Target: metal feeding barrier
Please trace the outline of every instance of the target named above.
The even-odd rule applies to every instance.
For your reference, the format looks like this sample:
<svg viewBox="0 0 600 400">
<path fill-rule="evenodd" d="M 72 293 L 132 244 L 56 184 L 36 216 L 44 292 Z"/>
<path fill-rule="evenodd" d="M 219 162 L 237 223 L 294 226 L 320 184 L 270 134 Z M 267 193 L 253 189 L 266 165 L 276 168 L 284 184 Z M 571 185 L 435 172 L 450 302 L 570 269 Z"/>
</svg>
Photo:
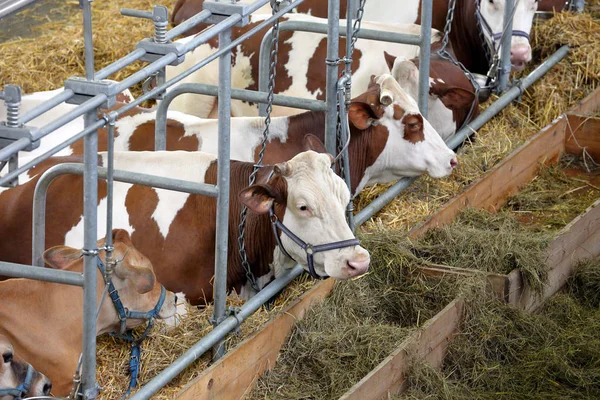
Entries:
<svg viewBox="0 0 600 400">
<path fill-rule="evenodd" d="M 7 121 L 0 124 L 0 167 L 8 166 L 8 173 L 0 178 L 0 185 L 13 186 L 20 174 L 80 139 L 84 138 L 84 164 L 60 164 L 47 170 L 38 182 L 34 200 L 32 266 L 0 262 L 0 275 L 21 277 L 84 287 L 81 391 L 77 397 L 93 400 L 99 394 L 96 379 L 96 280 L 98 179 L 107 179 L 107 234 L 112 230 L 112 180 L 217 197 L 217 220 L 214 292 L 214 329 L 168 367 L 133 395 L 131 399 L 147 399 L 213 346 L 216 358 L 223 355 L 223 338 L 303 271 L 299 265 L 281 275 L 242 306 L 236 313 L 229 315 L 225 309 L 226 290 L 230 144 L 230 103 L 233 98 L 327 112 L 325 142 L 327 150 L 333 154 L 342 148 L 347 135 L 347 111 L 350 98 L 350 65 L 354 40 L 358 38 L 420 45 L 419 106 L 423 115 L 427 114 L 432 6 L 432 0 L 422 0 L 422 26 L 420 35 L 408 35 L 370 30 L 359 30 L 364 0 L 349 0 L 345 32 L 340 32 L 339 17 L 340 9 L 339 0 L 328 0 L 328 25 L 297 21 L 281 22 L 279 29 L 328 34 L 326 100 L 322 101 L 278 95 L 271 96 L 267 94 L 270 63 L 268 45 L 272 40 L 272 30 L 264 37 L 260 57 L 260 83 L 258 92 L 231 88 L 231 51 L 242 42 L 274 22 L 305 0 L 281 3 L 278 11 L 244 34 L 232 40 L 232 27 L 248 25 L 250 14 L 270 1 L 258 0 L 251 4 L 241 4 L 234 1 L 206 0 L 202 11 L 175 28 L 167 31 L 167 7 L 155 6 L 152 11 L 122 10 L 123 15 L 151 19 L 155 28 L 154 37 L 140 41 L 134 51 L 100 70 L 95 72 L 90 0 L 80 0 L 84 29 L 85 78 L 70 78 L 65 83 L 65 91 L 20 116 L 21 91 L 17 86 L 6 85 L 0 95 L 7 107 Z M 219 140 L 217 185 L 202 184 L 151 175 L 113 170 L 113 140 L 115 119 L 148 99 L 163 98 L 156 116 L 156 150 L 165 150 L 166 112 L 172 99 L 184 92 L 218 96 L 219 116 L 218 124 Z M 43 268 L 42 254 L 45 247 L 45 195 L 53 179 L 65 174 L 84 175 L 84 274 Z M 567 54 L 566 45 L 495 102 L 447 142 L 454 149 Z M 17 157 L 19 151 L 30 151 L 38 147 L 41 140 L 53 131 L 81 116 L 85 119 L 85 129 L 25 165 L 18 166 Z M 186 54 L 216 36 L 219 40 L 219 49 L 169 81 L 165 81 L 165 67 L 182 63 Z M 116 95 L 135 84 L 156 76 L 157 86 L 127 105 L 98 117 L 98 108 L 116 105 Z M 359 226 L 376 213 L 415 179 L 402 179 L 355 216 L 353 226 Z M 183 84 L 165 94 L 167 89 L 215 59 L 219 60 L 219 85 Z M 78 106 L 40 129 L 29 127 L 26 123 L 64 102 Z M 109 125 L 108 169 L 97 166 L 98 129 Z M 102 80 L 138 60 L 148 62 L 146 66 L 120 82 Z M 202 22 L 214 24 L 184 44 L 171 41 L 179 35 Z M 506 76 L 510 68 L 510 32 L 506 32 L 501 65 Z M 340 35 L 348 37 L 345 57 L 340 60 L 338 53 Z M 506 19 L 512 14 L 513 0 L 507 0 Z M 345 62 L 344 75 L 338 79 L 338 66 Z M 340 170 L 349 169 L 347 156 Z M 357 10 L 358 21 L 353 21 Z"/>
</svg>

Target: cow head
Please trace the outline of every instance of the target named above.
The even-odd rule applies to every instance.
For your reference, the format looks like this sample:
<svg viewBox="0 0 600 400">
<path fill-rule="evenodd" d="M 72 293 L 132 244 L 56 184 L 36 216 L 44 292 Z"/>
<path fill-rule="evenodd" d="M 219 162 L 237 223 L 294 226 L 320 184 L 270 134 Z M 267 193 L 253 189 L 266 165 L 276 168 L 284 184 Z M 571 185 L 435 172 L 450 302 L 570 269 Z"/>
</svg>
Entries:
<svg viewBox="0 0 600 400">
<path fill-rule="evenodd" d="M 112 232 L 114 251 L 111 257 L 115 260 L 119 260 L 115 266 L 112 281 L 126 309 L 145 312 L 151 310 L 157 305 L 162 288 L 156 279 L 151 262 L 133 246 L 129 233 L 121 229 L 116 229 Z M 53 268 L 63 269 L 76 263 L 83 264 L 81 256 L 81 250 L 65 246 L 57 246 L 46 250 L 43 256 L 46 264 Z M 115 331 L 119 332 L 120 322 L 113 303 L 109 300 L 104 302 L 97 324 L 98 334 Z M 157 317 L 161 319 L 169 318 L 176 313 L 176 298 L 172 292 L 167 291 L 165 299 Z M 144 320 L 132 319 L 127 321 L 127 329 L 133 328 L 145 322 Z M 100 292 L 103 288 L 102 279 L 99 275 L 98 287 Z M 105 240 L 98 241 L 98 246 L 103 247 Z"/>
<path fill-rule="evenodd" d="M 404 91 L 391 75 L 385 74 L 376 78 L 372 76 L 368 91 L 352 100 L 349 110 L 349 119 L 352 125 L 364 133 L 371 131 L 370 140 L 383 144 L 376 159 L 366 170 L 362 179 L 355 189 L 356 194 L 367 185 L 377 183 L 386 183 L 406 176 L 417 176 L 426 173 L 435 178 L 448 176 L 457 165 L 456 154 L 449 148 L 427 120 L 423 118 L 414 99 Z"/>
<path fill-rule="evenodd" d="M 430 65 L 430 77 L 428 105 L 428 120 L 432 126 L 445 141 L 456 132 L 457 124 L 461 125 L 473 106 L 475 112 L 478 108 L 475 90 L 460 68 L 447 61 L 432 55 Z M 404 90 L 416 101 L 418 96 L 419 71 L 416 64 L 418 60 L 408 60 L 403 57 L 396 57 L 384 51 L 384 57 L 393 77 Z"/>
<path fill-rule="evenodd" d="M 26 383 L 29 365 L 25 362 L 19 359 L 15 358 L 13 346 L 4 335 L 0 335 L 0 400 L 11 400 L 22 397 L 48 396 L 52 387 L 51 383 L 47 377 L 35 370 L 33 370 L 29 384 L 29 388 L 23 396 L 16 396 L 2 392 L 6 389 L 16 389 L 21 385 Z"/>
<path fill-rule="evenodd" d="M 511 61 L 513 70 L 522 70 L 531 59 L 531 49 L 529 38 L 534 16 L 538 6 L 538 0 L 514 0 L 515 6 L 513 20 L 513 34 L 511 40 Z M 504 12 L 506 4 L 506 0 L 475 0 L 480 2 L 479 7 L 481 16 L 480 21 L 488 46 L 495 48 L 501 51 L 500 44 L 502 34 L 504 31 Z"/>
<path fill-rule="evenodd" d="M 345 209 L 350 200 L 350 193 L 343 180 L 331 169 L 332 157 L 328 154 L 320 154 L 313 151 L 306 151 L 295 156 L 289 161 L 274 166 L 274 173 L 270 180 L 263 184 L 255 184 L 241 191 L 240 200 L 251 210 L 257 213 L 267 213 L 274 204 L 276 212 L 283 224 L 303 241 L 314 246 L 352 239 L 354 235 L 347 224 L 345 217 Z M 321 276 L 328 275 L 337 279 L 347 279 L 363 274 L 367 271 L 370 260 L 369 252 L 359 246 L 351 246 L 343 248 L 314 253 L 315 272 Z M 282 245 L 292 258 L 307 268 L 307 256 L 304 250 L 286 235 L 280 234 Z M 276 275 L 291 262 L 277 247 L 274 257 L 274 265 Z"/>
</svg>

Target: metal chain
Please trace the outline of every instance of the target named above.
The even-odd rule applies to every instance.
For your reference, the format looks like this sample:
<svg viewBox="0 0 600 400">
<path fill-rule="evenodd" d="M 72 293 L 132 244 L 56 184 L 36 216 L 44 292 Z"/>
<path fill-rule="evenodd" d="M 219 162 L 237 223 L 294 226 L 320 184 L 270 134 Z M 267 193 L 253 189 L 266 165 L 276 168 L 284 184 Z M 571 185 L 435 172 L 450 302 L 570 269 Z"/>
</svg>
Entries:
<svg viewBox="0 0 600 400">
<path fill-rule="evenodd" d="M 254 167 L 249 179 L 249 185 L 255 184 L 256 176 L 259 169 L 262 168 L 262 160 L 263 160 L 270 127 L 274 93 L 274 88 L 276 73 L 279 33 L 279 19 L 275 19 L 272 30 L 273 30 L 270 56 L 270 66 L 265 126 L 258 160 Z M 247 253 L 245 245 L 245 231 L 248 207 L 243 206 L 240 216 L 241 221 L 238 227 L 238 250 L 247 280 L 256 292 L 260 291 L 256 278 L 252 272 L 250 264 L 247 257 Z M 272 11 L 275 15 L 279 10 L 279 6 L 282 0 L 275 0 L 272 5 Z"/>
</svg>

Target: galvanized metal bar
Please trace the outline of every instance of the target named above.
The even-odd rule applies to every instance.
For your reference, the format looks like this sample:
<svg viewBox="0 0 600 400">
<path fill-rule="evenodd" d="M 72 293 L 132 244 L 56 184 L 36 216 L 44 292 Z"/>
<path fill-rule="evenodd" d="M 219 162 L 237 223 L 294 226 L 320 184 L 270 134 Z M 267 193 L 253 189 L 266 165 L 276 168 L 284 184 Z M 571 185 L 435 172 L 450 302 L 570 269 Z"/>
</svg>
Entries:
<svg viewBox="0 0 600 400">
<path fill-rule="evenodd" d="M 170 64 L 177 59 L 177 55 L 174 53 L 170 53 L 161 57 L 152 63 L 133 74 L 117 84 L 116 85 L 116 91 L 121 92 L 151 76 L 156 72 L 160 70 Z"/>
<path fill-rule="evenodd" d="M 220 49 L 203 60 L 194 65 L 170 80 L 141 96 L 134 101 L 117 110 L 118 115 L 121 115 L 137 106 L 143 102 L 152 98 L 163 91 L 167 88 L 182 80 L 204 66 L 216 59 L 225 52 L 229 51 L 237 46 L 245 40 L 252 36 L 271 23 L 277 18 L 305 1 L 303 0 L 298 0 L 283 8 L 280 12 L 266 19 L 261 23 L 237 38 L 224 48 Z"/>
<path fill-rule="evenodd" d="M 269 0 L 258 0 L 254 2 L 248 7 L 248 13 L 250 14 L 259 9 L 271 1 Z"/>
<path fill-rule="evenodd" d="M 96 309 L 97 286 L 96 257 L 90 252 L 85 252 L 85 250 L 93 250 L 97 248 L 97 207 L 98 189 L 97 168 L 98 136 L 97 130 L 84 137 L 84 241 L 84 292 L 83 317 L 82 382 L 84 399 L 96 399 L 98 392 L 96 381 L 96 321 L 95 317 Z M 89 111 L 84 118 L 85 126 L 93 125 L 97 118 L 97 111 Z"/>
<path fill-rule="evenodd" d="M 419 63 L 419 80 L 418 101 L 419 109 L 424 118 L 427 118 L 428 112 L 429 86 L 430 72 L 430 58 L 431 40 L 432 18 L 433 7 L 432 4 L 432 0 L 422 0 L 421 11 L 421 37 Z"/>
<path fill-rule="evenodd" d="M 29 6 L 40 1 L 41 0 L 13 0 L 11 1 L 4 1 L 0 2 L 0 20 L 12 14 L 16 13 Z"/>
<path fill-rule="evenodd" d="M 325 121 L 325 147 L 328 153 L 335 154 L 336 144 L 336 128 L 338 116 L 337 107 L 337 86 L 338 68 L 337 61 L 339 58 L 339 28 L 340 0 L 328 0 L 328 31 L 326 69 L 326 95 L 327 113 Z"/>
<path fill-rule="evenodd" d="M 79 0 L 83 12 L 84 44 L 85 68 L 85 72 L 87 80 L 94 80 L 94 61 L 93 38 L 92 25 L 91 2 L 90 0 Z"/>
<path fill-rule="evenodd" d="M 107 201 L 106 234 L 105 246 L 109 249 L 111 249 L 113 245 L 112 238 L 113 216 L 114 173 L 114 136 L 115 126 L 114 121 L 110 121 L 108 125 L 107 146 L 107 177 L 106 181 L 107 187 L 106 197 Z M 107 257 L 113 253 L 108 250 L 106 251 Z"/>
<path fill-rule="evenodd" d="M 104 103 L 107 99 L 106 95 L 102 94 L 99 94 L 86 101 L 79 106 L 70 111 L 43 127 L 32 133 L 32 138 L 35 140 L 39 140 L 46 136 L 57 129 L 65 125 L 75 119 L 93 110 L 96 116 L 98 107 Z M 95 123 L 96 118 L 94 118 Z"/>
<path fill-rule="evenodd" d="M 154 15 L 150 12 L 142 10 L 124 8 L 120 8 L 120 13 L 121 15 L 130 17 L 148 19 L 152 20 L 153 16 Z"/>
<path fill-rule="evenodd" d="M 526 77 L 522 79 L 519 85 L 513 87 L 491 105 L 476 118 L 465 127 L 460 130 L 446 142 L 449 147 L 455 149 L 462 144 L 466 137 L 470 136 L 478 129 L 482 126 L 520 95 L 532 84 L 544 75 L 551 68 L 568 54 L 569 46 L 563 46 L 531 73 Z M 402 178 L 389 189 L 355 215 L 355 222 L 356 226 L 360 226 L 396 197 L 396 196 L 418 178 Z"/>
<path fill-rule="evenodd" d="M 20 151 L 30 146 L 31 142 L 28 138 L 21 138 L 5 147 L 0 149 L 0 160 L 6 160 Z M 5 182 L 2 180 L 0 184 Z"/>
<path fill-rule="evenodd" d="M 203 10 L 174 28 L 167 32 L 166 37 L 166 41 L 173 40 L 188 30 L 196 26 L 204 21 L 209 18 L 212 14 L 212 12 L 208 10 Z"/>
<path fill-rule="evenodd" d="M 51 269 L 52 268 L 41 268 L 29 265 L 18 264 L 0 261 L 0 275 L 17 278 L 24 278 L 71 285 L 83 287 L 84 283 L 83 274 L 75 272 Z"/>
<path fill-rule="evenodd" d="M 585 0 L 571 0 L 573 5 L 572 6 L 573 11 L 578 12 L 584 12 Z"/>
<path fill-rule="evenodd" d="M 388 32 L 361 28 L 357 36 L 362 39 L 383 41 L 384 42 L 409 44 L 418 46 L 421 42 L 420 35 L 412 35 L 393 32 Z M 268 88 L 269 60 L 269 48 L 272 38 L 272 28 L 262 38 L 259 55 L 259 81 L 258 88 L 259 92 L 267 92 Z M 327 34 L 328 26 L 327 24 L 304 21 L 282 21 L 280 24 L 280 31 L 299 31 L 323 34 Z M 259 107 L 259 115 L 265 116 L 265 107 Z M 340 31 L 340 36 L 346 36 L 346 31 Z"/>
<path fill-rule="evenodd" d="M 22 114 L 19 119 L 19 124 L 24 125 L 58 105 L 70 99 L 74 94 L 72 90 L 68 89 L 63 91 L 59 94 L 44 102 L 32 109 Z"/>
<path fill-rule="evenodd" d="M 297 264 L 293 269 L 286 271 L 243 305 L 235 316 L 230 316 L 205 336 L 143 387 L 137 392 L 130 397 L 130 400 L 143 400 L 148 399 L 168 383 L 186 368 L 210 349 L 216 343 L 222 340 L 226 335 L 237 327 L 273 296 L 284 288 L 295 278 L 303 273 L 304 269 Z"/>
<path fill-rule="evenodd" d="M 48 188 L 55 179 L 62 175 L 70 174 L 77 175 L 83 175 L 84 165 L 75 163 L 64 163 L 49 168 L 39 179 L 34 192 L 33 201 L 33 209 L 32 264 L 38 266 L 44 266 L 42 256 L 45 249 L 45 231 L 46 209 L 46 200 Z M 213 185 L 202 183 L 198 183 L 152 175 L 120 170 L 114 170 L 113 177 L 115 181 L 157 188 L 213 197 L 217 197 L 218 193 L 218 189 Z M 108 169 L 103 167 L 98 167 L 98 179 L 107 179 L 108 175 Z"/>
<path fill-rule="evenodd" d="M 215 36 L 215 34 L 224 32 L 235 26 L 239 22 L 243 19 L 239 14 L 235 14 L 226 18 L 221 22 L 208 29 L 197 35 L 191 40 L 184 45 L 183 51 L 187 52 L 194 49 L 200 45 L 204 43 L 210 39 Z"/>
<path fill-rule="evenodd" d="M 155 136 L 155 150 L 166 150 L 166 125 L 168 108 L 173 99 L 182 94 L 191 93 L 218 96 L 218 86 L 198 83 L 184 83 L 179 85 L 167 93 L 164 98 L 159 104 L 156 111 Z M 315 111 L 326 111 L 326 106 L 323 101 L 280 95 L 274 95 L 273 104 L 289 107 L 293 107 Z M 267 103 L 267 94 L 249 90 L 239 89 L 231 89 L 231 98 L 241 100 L 257 103 Z"/>
<path fill-rule="evenodd" d="M 43 161 L 51 157 L 58 152 L 63 149 L 74 143 L 96 129 L 101 128 L 104 124 L 104 120 L 99 120 L 91 126 L 85 129 L 78 134 L 74 136 L 62 143 L 56 146 L 47 152 L 23 165 L 16 170 L 12 172 L 7 174 L 0 179 L 0 186 L 7 182 L 15 178 L 19 175 Z"/>
<path fill-rule="evenodd" d="M 106 78 L 124 68 L 143 57 L 146 53 L 146 50 L 142 48 L 137 48 L 137 49 L 118 60 L 112 63 L 107 66 L 96 72 L 96 79 L 101 80 Z"/>
<path fill-rule="evenodd" d="M 511 59 L 511 45 L 512 37 L 513 15 L 513 10 L 515 6 L 514 0 L 505 0 L 504 8 L 503 27 L 501 42 L 501 57 L 499 65 L 498 78 L 498 90 L 500 94 L 508 88 L 509 82 L 509 77 L 512 67 L 510 57 Z"/>
<path fill-rule="evenodd" d="M 214 305 L 213 324 L 219 324 L 225 317 L 227 290 L 227 270 L 229 219 L 230 175 L 230 136 L 231 96 L 231 52 L 225 52 L 219 59 L 218 120 L 218 133 L 219 137 L 218 156 L 218 183 L 219 195 L 217 199 L 215 253 L 215 270 L 213 291 Z M 219 47 L 224 49 L 231 41 L 231 29 L 219 34 Z M 213 359 L 216 360 L 223 356 L 225 350 L 223 341 L 215 345 Z"/>
</svg>

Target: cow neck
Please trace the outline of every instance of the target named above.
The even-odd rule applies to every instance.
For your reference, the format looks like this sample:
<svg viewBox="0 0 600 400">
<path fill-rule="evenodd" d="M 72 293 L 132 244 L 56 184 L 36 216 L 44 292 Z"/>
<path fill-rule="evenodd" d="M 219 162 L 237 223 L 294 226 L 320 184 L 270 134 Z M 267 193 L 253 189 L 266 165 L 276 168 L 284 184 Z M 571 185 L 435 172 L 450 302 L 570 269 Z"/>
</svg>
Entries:
<svg viewBox="0 0 600 400">
<path fill-rule="evenodd" d="M 247 214 L 245 242 L 247 255 L 252 271 L 256 278 L 267 275 L 271 270 L 270 266 L 273 262 L 274 251 L 277 246 L 277 241 L 273 234 L 268 213 L 258 214 L 249 210 Z M 232 193 L 231 209 L 230 218 L 228 268 L 228 288 L 233 287 L 245 282 L 245 272 L 240 259 L 238 247 L 238 226 L 240 222 L 240 215 L 242 208 L 242 204 L 237 198 L 237 193 Z M 275 212 L 280 221 L 284 218 L 287 200 L 287 182 L 284 177 L 276 176 L 270 180 L 278 191 L 285 194 L 275 205 Z M 241 185 L 232 186 L 242 188 L 246 186 L 254 164 L 239 162 L 232 162 L 231 177 L 237 176 L 242 180 Z M 267 178 L 273 169 L 270 165 L 261 169 L 257 174 L 256 184 L 266 183 Z"/>
<path fill-rule="evenodd" d="M 476 20 L 475 11 L 475 4 L 473 0 L 456 0 L 456 9 L 451 31 L 450 36 L 450 40 L 457 59 L 471 72 L 486 75 L 490 66 L 486 53 L 485 47 L 487 44 L 482 40 Z"/>
</svg>

